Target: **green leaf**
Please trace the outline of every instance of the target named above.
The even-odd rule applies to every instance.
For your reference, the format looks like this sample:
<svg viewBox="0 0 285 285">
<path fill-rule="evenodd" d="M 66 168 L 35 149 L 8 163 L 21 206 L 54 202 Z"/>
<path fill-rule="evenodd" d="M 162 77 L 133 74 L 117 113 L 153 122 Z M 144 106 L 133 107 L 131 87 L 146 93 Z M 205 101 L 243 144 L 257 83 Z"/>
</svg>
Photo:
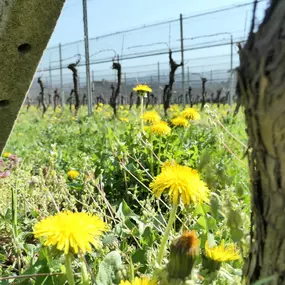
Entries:
<svg viewBox="0 0 285 285">
<path fill-rule="evenodd" d="M 124 199 L 123 202 L 119 205 L 118 214 L 124 221 L 128 219 L 132 219 L 131 218 L 135 220 L 136 221 L 138 220 L 138 216 L 134 213 L 125 201 Z"/>
<path fill-rule="evenodd" d="M 236 193 L 238 197 L 243 197 L 244 195 L 244 191 L 243 187 L 239 184 L 238 184 L 236 189 Z"/>
<path fill-rule="evenodd" d="M 156 239 L 156 237 L 154 232 L 150 227 L 146 227 L 142 235 L 141 239 L 141 243 L 146 245 L 150 247 L 153 245 Z"/>
<path fill-rule="evenodd" d="M 218 217 L 219 204 L 219 200 L 216 196 L 212 196 L 210 201 L 211 207 L 211 212 L 214 217 Z"/>
<path fill-rule="evenodd" d="M 235 242 L 239 242 L 243 237 L 243 231 L 237 228 L 232 228 L 230 231 L 232 240 Z"/>
<path fill-rule="evenodd" d="M 216 227 L 216 221 L 212 216 L 208 216 L 207 218 L 208 226 L 209 230 L 214 230 Z"/>
<path fill-rule="evenodd" d="M 199 203 L 195 208 L 193 212 L 193 216 L 197 216 L 203 214 L 204 214 L 202 207 Z"/>
<path fill-rule="evenodd" d="M 147 261 L 147 251 L 144 247 L 143 249 L 137 249 L 133 255 L 132 256 L 132 262 L 137 265 L 140 264 L 141 264 L 139 272 L 144 273 L 146 271 L 148 262 Z"/>
<path fill-rule="evenodd" d="M 198 220 L 197 219 L 197 223 L 204 229 L 207 229 L 207 222 L 204 216 L 200 216 Z"/>
<path fill-rule="evenodd" d="M 108 253 L 103 260 L 99 266 L 99 269 L 96 277 L 96 281 L 97 285 L 111 285 L 115 284 L 120 280 L 116 280 L 117 273 L 122 267 L 122 262 L 120 254 L 116 251 L 111 251 L 113 252 Z"/>
<path fill-rule="evenodd" d="M 145 264 L 146 262 L 146 251 L 143 249 L 137 249 L 133 255 L 132 254 L 132 259 L 133 263 L 140 263 Z"/>
<path fill-rule="evenodd" d="M 46 259 L 39 259 L 35 264 L 25 271 L 22 275 L 36 274 L 41 273 L 50 273 L 49 267 Z M 44 276 L 39 276 L 41 277 L 37 277 L 36 280 L 35 285 L 43 284 L 45 283 L 41 283 L 48 277 Z M 23 278 L 18 281 L 19 282 L 14 282 L 14 284 L 25 285 L 29 283 L 27 283 L 30 278 Z"/>
</svg>

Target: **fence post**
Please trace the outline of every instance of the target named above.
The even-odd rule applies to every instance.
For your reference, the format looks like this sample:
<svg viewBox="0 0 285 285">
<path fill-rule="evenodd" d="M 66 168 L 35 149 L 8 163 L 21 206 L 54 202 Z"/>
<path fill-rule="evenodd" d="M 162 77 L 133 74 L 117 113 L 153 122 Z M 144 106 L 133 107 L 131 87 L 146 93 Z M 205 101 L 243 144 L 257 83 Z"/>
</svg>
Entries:
<svg viewBox="0 0 285 285">
<path fill-rule="evenodd" d="M 88 116 L 91 116 L 92 114 L 92 106 L 93 108 L 92 96 L 90 80 L 90 67 L 89 48 L 89 43 L 88 28 L 88 24 L 87 5 L 87 0 L 83 0 L 83 13 L 84 27 L 84 31 L 85 51 L 85 55 L 86 63 L 85 61 L 86 69 L 86 82 L 87 88 L 88 108 Z"/>
<path fill-rule="evenodd" d="M 61 95 L 61 100 L 62 110 L 64 110 L 65 100 L 64 96 L 63 83 L 63 75 L 62 58 L 62 47 L 60 42 L 59 45 L 59 53 L 60 69 L 60 79 L 61 93 L 60 91 Z"/>
<path fill-rule="evenodd" d="M 184 59 L 184 46 L 183 29 L 183 17 L 181 13 L 180 15 L 180 26 L 181 48 L 181 53 L 182 71 L 182 93 L 183 91 L 182 102 L 184 108 L 185 106 L 185 76 Z"/>
</svg>

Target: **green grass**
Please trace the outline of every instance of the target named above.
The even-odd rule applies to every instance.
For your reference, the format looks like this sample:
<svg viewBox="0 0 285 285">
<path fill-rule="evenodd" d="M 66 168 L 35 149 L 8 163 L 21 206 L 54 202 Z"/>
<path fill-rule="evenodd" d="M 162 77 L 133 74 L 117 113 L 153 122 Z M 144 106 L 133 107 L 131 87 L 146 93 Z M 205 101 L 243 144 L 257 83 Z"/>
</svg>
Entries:
<svg viewBox="0 0 285 285">
<path fill-rule="evenodd" d="M 32 231 L 35 223 L 45 217 L 54 214 L 59 210 L 85 211 L 99 215 L 110 227 L 111 231 L 104 236 L 101 247 L 85 257 L 92 276 L 98 276 L 102 262 L 108 253 L 115 250 L 122 257 L 122 266 L 110 284 L 119 284 L 119 279 L 129 279 L 134 275 L 146 274 L 151 277 L 155 271 L 155 262 L 171 204 L 166 194 L 159 200 L 154 197 L 148 185 L 160 171 L 162 162 L 172 160 L 198 170 L 211 192 L 211 198 L 208 204 L 186 207 L 181 205 L 178 210 L 176 221 L 169 237 L 170 241 L 182 234 L 185 229 L 195 230 L 199 238 L 200 250 L 193 273 L 193 282 L 209 284 L 235 284 L 240 284 L 243 259 L 223 263 L 220 270 L 211 273 L 202 260 L 206 240 L 219 244 L 223 239 L 226 243 L 235 243 L 242 257 L 247 257 L 248 246 L 250 202 L 247 162 L 245 157 L 247 141 L 243 114 L 233 117 L 233 110 L 228 114 L 229 106 L 208 106 L 203 113 L 200 121 L 191 122 L 188 128 L 177 128 L 173 127 L 170 136 L 160 137 L 147 133 L 141 133 L 140 116 L 137 110 L 120 109 L 117 118 L 112 118 L 110 108 L 105 105 L 95 110 L 92 117 L 87 117 L 86 107 L 81 108 L 76 119 L 67 109 L 63 113 L 59 110 L 54 114 L 50 108 L 44 118 L 41 118 L 41 111 L 32 106 L 28 113 L 24 108 L 20 114 L 5 150 L 22 159 L 19 166 L 13 170 L 11 176 L 0 180 L 0 276 L 10 276 L 16 274 L 48 272 L 62 272 L 62 255 L 56 250 L 42 246 L 33 236 Z M 64 284 L 65 277 L 47 277 L 49 284 Z M 78 179 L 72 181 L 68 179 L 67 172 L 72 169 L 79 171 L 80 175 Z M 17 221 L 12 217 L 15 201 L 12 208 L 12 192 L 17 198 Z M 39 277 L 14 284 L 41 284 Z M 169 120 L 180 112 L 180 107 L 174 107 L 165 120 Z M 75 260 L 73 264 L 74 273 L 80 273 L 79 263 Z M 162 117 L 162 107 L 156 107 Z M 122 121 L 118 118 L 127 118 L 128 122 Z M 16 222 L 17 231 L 13 230 Z"/>
</svg>

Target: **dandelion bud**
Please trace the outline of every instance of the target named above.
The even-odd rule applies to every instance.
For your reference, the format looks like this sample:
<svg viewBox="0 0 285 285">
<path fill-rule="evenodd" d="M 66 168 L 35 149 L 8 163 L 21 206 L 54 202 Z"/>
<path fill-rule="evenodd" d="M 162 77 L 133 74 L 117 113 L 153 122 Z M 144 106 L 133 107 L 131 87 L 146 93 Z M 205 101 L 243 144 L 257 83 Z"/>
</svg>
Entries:
<svg viewBox="0 0 285 285">
<path fill-rule="evenodd" d="M 180 237 L 173 241 L 170 250 L 170 259 L 167 267 L 168 271 L 169 277 L 175 279 L 184 279 L 191 274 L 192 269 L 194 266 L 195 260 L 198 254 L 199 250 L 199 242 L 194 231 L 190 232 L 186 232 Z"/>
</svg>

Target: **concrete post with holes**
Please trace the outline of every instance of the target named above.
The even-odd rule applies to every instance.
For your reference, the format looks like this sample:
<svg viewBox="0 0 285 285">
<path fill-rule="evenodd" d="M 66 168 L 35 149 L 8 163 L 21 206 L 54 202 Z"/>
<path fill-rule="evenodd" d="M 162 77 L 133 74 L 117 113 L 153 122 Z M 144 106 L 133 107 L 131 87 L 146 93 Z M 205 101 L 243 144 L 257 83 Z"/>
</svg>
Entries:
<svg viewBox="0 0 285 285">
<path fill-rule="evenodd" d="M 41 1 L 40 6 L 38 0 L 10 0 L 8 1 L 1 1 L 0 8 L 1 15 L 0 30 L 0 37 L 1 41 L 0 50 L 0 60 L 1 64 L 0 75 L 0 154 L 5 145 L 26 95 L 37 67 L 50 38 L 60 14 L 65 0 L 49 0 Z"/>
</svg>

